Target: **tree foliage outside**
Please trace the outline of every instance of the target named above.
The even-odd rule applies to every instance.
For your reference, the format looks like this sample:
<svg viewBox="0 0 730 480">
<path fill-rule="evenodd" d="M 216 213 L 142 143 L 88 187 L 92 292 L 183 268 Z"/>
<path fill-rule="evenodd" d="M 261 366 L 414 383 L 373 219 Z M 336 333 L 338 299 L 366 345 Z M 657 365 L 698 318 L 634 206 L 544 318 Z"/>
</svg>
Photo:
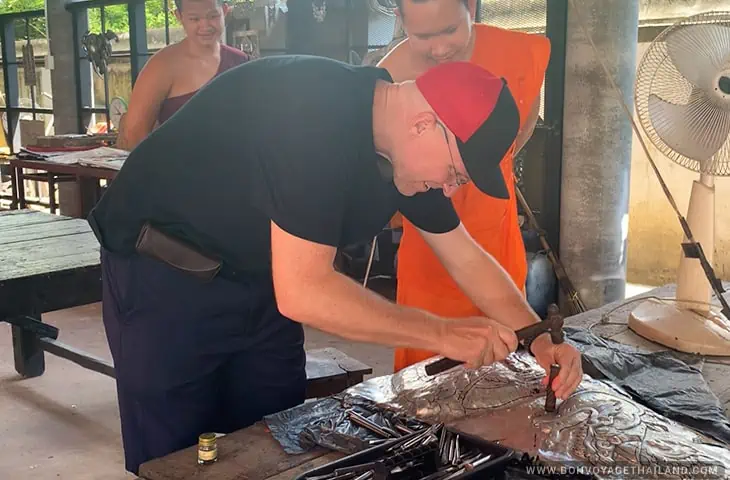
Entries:
<svg viewBox="0 0 730 480">
<path fill-rule="evenodd" d="M 129 32 L 127 6 L 123 4 L 104 7 L 105 29 L 119 34 Z M 145 4 L 145 22 L 148 29 L 165 28 L 164 0 L 147 0 Z M 45 0 L 1 0 L 0 7 L 0 14 L 40 10 L 45 9 Z M 93 33 L 101 33 L 101 8 L 93 8 L 88 10 L 88 28 Z M 43 18 L 36 18 L 31 21 L 30 38 L 45 38 L 45 22 Z M 178 23 L 174 15 L 174 2 L 169 0 L 169 18 L 170 26 L 177 26 Z M 16 30 L 16 39 L 25 38 L 26 32 L 22 21 L 18 20 Z"/>
</svg>

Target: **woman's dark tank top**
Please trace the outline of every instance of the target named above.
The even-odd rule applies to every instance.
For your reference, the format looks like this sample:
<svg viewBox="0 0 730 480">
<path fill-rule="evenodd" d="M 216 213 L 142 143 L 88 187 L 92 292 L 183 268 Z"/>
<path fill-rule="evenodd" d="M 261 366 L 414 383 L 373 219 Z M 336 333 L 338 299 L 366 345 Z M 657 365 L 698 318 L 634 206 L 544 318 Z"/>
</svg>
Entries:
<svg viewBox="0 0 730 480">
<path fill-rule="evenodd" d="M 220 49 L 220 60 L 219 67 L 213 78 L 232 68 L 248 61 L 251 59 L 248 54 L 227 45 L 221 44 Z M 197 90 L 185 94 L 173 97 L 168 97 L 162 102 L 158 116 L 158 122 L 160 125 L 166 121 L 189 100 L 199 91 Z"/>
</svg>

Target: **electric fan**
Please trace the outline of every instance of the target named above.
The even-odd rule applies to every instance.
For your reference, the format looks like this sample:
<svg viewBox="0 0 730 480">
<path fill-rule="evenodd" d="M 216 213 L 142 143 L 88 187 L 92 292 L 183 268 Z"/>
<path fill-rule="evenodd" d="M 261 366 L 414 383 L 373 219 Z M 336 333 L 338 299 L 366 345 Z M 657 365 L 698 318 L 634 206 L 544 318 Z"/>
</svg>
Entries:
<svg viewBox="0 0 730 480">
<path fill-rule="evenodd" d="M 677 275 L 676 299 L 668 300 L 647 299 L 631 312 L 628 325 L 636 333 L 652 341 L 683 352 L 707 355 L 730 355 L 730 309 L 721 295 L 724 290 L 711 267 L 714 254 L 715 195 L 714 176 L 730 176 L 730 16 L 730 12 L 711 12 L 688 17 L 667 28 L 654 40 L 641 60 L 637 74 L 634 100 L 639 120 L 647 137 L 659 151 L 676 163 L 699 174 L 699 179 L 693 182 L 686 221 L 678 214 L 685 235 Z M 720 308 L 710 303 L 713 290 L 721 304 Z M 662 186 L 674 208 L 678 209 L 662 180 Z"/>
<path fill-rule="evenodd" d="M 359 64 L 375 66 L 392 50 L 404 40 L 406 34 L 403 30 L 401 18 L 395 15 L 395 11 L 396 5 L 394 0 L 368 0 L 368 5 L 370 10 L 369 17 L 371 20 L 371 27 L 380 24 L 389 24 L 388 17 L 395 17 L 393 24 L 392 31 L 387 40 L 388 44 L 376 49 L 369 51 L 361 60 Z M 376 31 L 382 31 L 381 38 L 371 43 L 385 43 L 383 38 L 386 30 L 380 27 L 375 27 Z"/>
<path fill-rule="evenodd" d="M 395 16 L 395 9 L 397 6 L 394 0 L 369 0 L 369 6 L 370 10 L 381 15 L 390 16 Z"/>
</svg>

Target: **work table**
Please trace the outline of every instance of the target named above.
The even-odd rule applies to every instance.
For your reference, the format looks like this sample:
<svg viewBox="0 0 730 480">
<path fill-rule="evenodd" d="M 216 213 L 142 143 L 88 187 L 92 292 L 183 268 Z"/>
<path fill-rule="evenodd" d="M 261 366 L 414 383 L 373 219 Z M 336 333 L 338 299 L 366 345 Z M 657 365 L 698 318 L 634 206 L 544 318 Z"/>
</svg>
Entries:
<svg viewBox="0 0 730 480">
<path fill-rule="evenodd" d="M 287 454 L 272 436 L 263 421 L 249 427 L 218 438 L 218 462 L 208 465 L 197 465 L 197 446 L 193 446 L 162 458 L 145 463 L 140 468 L 140 478 L 144 480 L 181 480 L 186 479 L 217 480 L 292 480 L 309 470 L 341 458 L 343 454 L 317 447 L 305 453 L 297 455 Z"/>
<path fill-rule="evenodd" d="M 197 466 L 197 448 L 193 447 L 144 464 L 140 474 L 143 480 L 212 479 L 219 480 L 293 480 L 305 472 L 341 458 L 343 454 L 318 448 L 301 455 L 287 455 L 262 422 L 233 433 L 219 439 L 219 460 L 215 465 Z M 617 301 L 611 304 L 565 319 L 566 326 L 590 329 L 594 334 L 649 351 L 664 349 L 639 337 L 627 328 L 625 323 L 629 312 L 638 302 Z M 727 409 L 730 404 L 730 360 L 723 358 L 704 365 L 702 372 L 710 387 Z M 638 298 L 652 296 L 671 297 L 676 289 L 672 284 L 642 294 Z M 604 315 L 619 325 L 599 323 Z"/>
</svg>

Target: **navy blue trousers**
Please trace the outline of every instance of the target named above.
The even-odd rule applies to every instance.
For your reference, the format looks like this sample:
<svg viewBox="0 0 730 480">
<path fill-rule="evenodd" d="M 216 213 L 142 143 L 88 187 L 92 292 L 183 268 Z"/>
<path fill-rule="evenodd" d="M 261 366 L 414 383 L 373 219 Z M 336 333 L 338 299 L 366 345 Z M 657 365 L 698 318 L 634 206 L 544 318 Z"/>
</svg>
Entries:
<svg viewBox="0 0 730 480">
<path fill-rule="evenodd" d="M 306 383 L 303 325 L 281 316 L 276 306 L 271 281 L 251 280 L 234 282 L 221 278 L 205 283 L 155 260 L 138 255 L 124 257 L 102 250 L 103 294 L 103 319 L 115 369 L 126 469 L 136 475 L 141 463 L 196 444 L 199 433 L 208 432 L 228 433 L 252 424 L 268 414 L 286 409 L 304 402 Z"/>
</svg>

